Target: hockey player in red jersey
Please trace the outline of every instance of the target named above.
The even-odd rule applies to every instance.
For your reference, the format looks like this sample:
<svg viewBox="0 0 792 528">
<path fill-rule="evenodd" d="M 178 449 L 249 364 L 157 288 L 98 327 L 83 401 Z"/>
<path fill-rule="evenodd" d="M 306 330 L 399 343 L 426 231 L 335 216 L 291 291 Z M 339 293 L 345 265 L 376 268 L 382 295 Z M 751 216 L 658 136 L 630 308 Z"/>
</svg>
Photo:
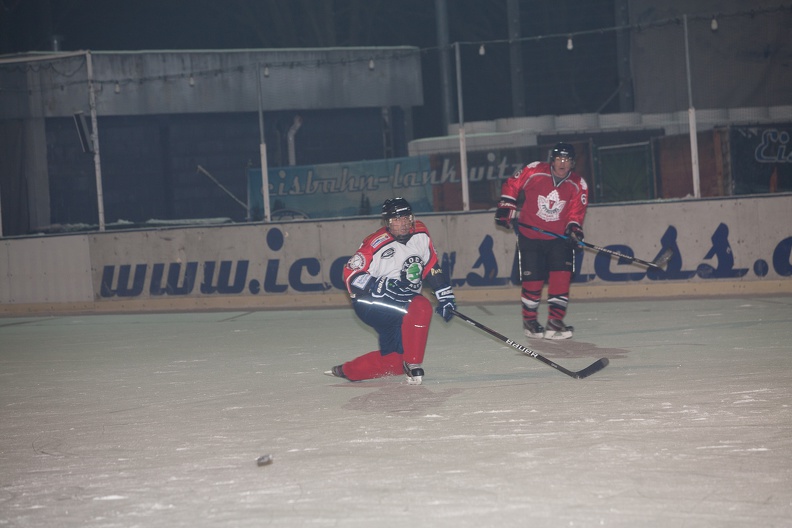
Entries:
<svg viewBox="0 0 792 528">
<path fill-rule="evenodd" d="M 325 374 L 357 381 L 405 373 L 409 384 L 421 384 L 424 373 L 422 366 L 432 313 L 432 304 L 421 293 L 424 282 L 432 289 L 438 303 L 435 310 L 447 323 L 453 316 L 452 310 L 456 308 L 454 293 L 439 264 L 437 255 L 426 226 L 414 218 L 410 204 L 403 197 L 385 200 L 382 209 L 382 216 L 385 226 L 365 238 L 357 251 L 344 267 L 343 275 L 356 315 L 378 333 L 379 349 L 334 367 Z"/>
<path fill-rule="evenodd" d="M 522 286 L 521 295 L 522 314 L 525 335 L 530 338 L 567 339 L 572 337 L 573 327 L 564 323 L 569 300 L 569 293 L 574 261 L 574 250 L 584 237 L 582 228 L 588 202 L 588 188 L 585 180 L 573 171 L 575 164 L 575 151 L 572 145 L 560 142 L 551 149 L 548 162 L 532 162 L 503 183 L 500 201 L 497 206 L 495 222 L 500 226 L 511 228 L 514 220 L 518 220 L 518 252 Z M 544 282 L 548 282 L 548 319 L 546 328 L 538 323 L 537 314 Z M 566 235 L 566 240 L 541 233 L 526 226 L 532 226 L 549 232 Z M 518 214 L 517 201 L 522 192 L 524 199 Z"/>
</svg>

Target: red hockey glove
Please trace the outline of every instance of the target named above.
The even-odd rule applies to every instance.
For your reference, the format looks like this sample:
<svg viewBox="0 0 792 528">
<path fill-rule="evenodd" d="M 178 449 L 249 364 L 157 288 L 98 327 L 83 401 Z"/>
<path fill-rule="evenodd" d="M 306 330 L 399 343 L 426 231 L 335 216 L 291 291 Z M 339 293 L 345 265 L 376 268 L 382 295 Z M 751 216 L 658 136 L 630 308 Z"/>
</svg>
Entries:
<svg viewBox="0 0 792 528">
<path fill-rule="evenodd" d="M 495 221 L 497 225 L 507 228 L 507 229 L 511 227 L 512 220 L 516 217 L 517 211 L 516 203 L 513 199 L 504 197 L 497 205 L 497 208 L 495 217 Z"/>
</svg>

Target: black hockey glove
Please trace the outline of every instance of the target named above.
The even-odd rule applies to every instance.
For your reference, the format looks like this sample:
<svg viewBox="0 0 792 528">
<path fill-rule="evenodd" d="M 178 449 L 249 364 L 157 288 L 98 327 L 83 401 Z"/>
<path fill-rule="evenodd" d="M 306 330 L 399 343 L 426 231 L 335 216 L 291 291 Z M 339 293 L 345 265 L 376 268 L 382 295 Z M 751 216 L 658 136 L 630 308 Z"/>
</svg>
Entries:
<svg viewBox="0 0 792 528">
<path fill-rule="evenodd" d="M 451 286 L 446 286 L 435 291 L 435 295 L 437 299 L 438 304 L 435 310 L 437 314 L 441 315 L 447 323 L 453 316 L 452 310 L 456 309 L 455 297 Z"/>
<path fill-rule="evenodd" d="M 578 248 L 584 240 L 584 234 L 580 226 L 576 223 L 570 223 L 565 230 L 565 234 L 568 238 L 569 244 L 574 248 Z"/>
<path fill-rule="evenodd" d="M 406 282 L 394 279 L 389 279 L 386 277 L 382 277 L 372 284 L 370 292 L 373 298 L 378 299 L 386 298 L 396 302 L 405 303 L 410 302 L 416 294 L 415 290 L 410 289 Z"/>
<path fill-rule="evenodd" d="M 504 198 L 497 204 L 497 208 L 495 217 L 495 221 L 497 225 L 507 228 L 507 229 L 511 227 L 512 220 L 516 217 L 517 212 L 516 201 L 510 198 Z"/>
</svg>

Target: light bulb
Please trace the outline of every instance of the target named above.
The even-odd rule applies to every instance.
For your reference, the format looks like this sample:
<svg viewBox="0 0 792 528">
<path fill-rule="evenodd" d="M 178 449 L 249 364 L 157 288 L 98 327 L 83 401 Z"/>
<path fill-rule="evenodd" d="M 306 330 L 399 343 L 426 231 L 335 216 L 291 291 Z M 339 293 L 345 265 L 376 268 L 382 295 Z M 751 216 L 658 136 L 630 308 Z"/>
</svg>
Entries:
<svg viewBox="0 0 792 528">
<path fill-rule="evenodd" d="M 573 50 L 574 46 L 572 37 L 570 36 L 568 39 L 566 47 L 566 49 L 570 51 Z"/>
<path fill-rule="evenodd" d="M 114 92 L 117 94 L 121 92 L 120 84 L 117 82 L 115 83 Z"/>
<path fill-rule="evenodd" d="M 482 44 L 479 49 L 479 54 L 480 56 L 484 56 L 486 52 L 485 48 L 486 47 Z"/>
<path fill-rule="evenodd" d="M 713 16 L 712 20 L 711 21 L 711 30 L 713 31 L 717 31 L 719 26 L 716 17 Z"/>
<path fill-rule="evenodd" d="M 190 87 L 192 87 L 196 84 L 195 83 L 193 76 L 191 75 L 188 82 Z"/>
<path fill-rule="evenodd" d="M 375 68 L 375 64 L 373 58 L 369 60 L 368 67 L 371 71 L 372 70 Z"/>
</svg>

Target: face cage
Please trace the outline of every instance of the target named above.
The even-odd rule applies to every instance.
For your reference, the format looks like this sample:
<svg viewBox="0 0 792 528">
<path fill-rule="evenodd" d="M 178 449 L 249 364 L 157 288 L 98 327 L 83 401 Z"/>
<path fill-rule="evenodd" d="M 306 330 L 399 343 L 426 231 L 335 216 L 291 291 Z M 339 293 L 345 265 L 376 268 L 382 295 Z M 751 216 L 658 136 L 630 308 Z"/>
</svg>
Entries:
<svg viewBox="0 0 792 528">
<path fill-rule="evenodd" d="M 551 156 L 550 161 L 551 166 L 557 158 L 566 158 L 570 163 L 570 170 L 574 169 L 576 165 L 576 161 L 574 157 L 566 156 L 558 154 Z"/>
<path fill-rule="evenodd" d="M 414 234 L 415 230 L 415 222 L 414 215 L 410 214 L 410 215 L 392 217 L 386 220 L 386 227 L 389 233 L 399 242 L 404 243 Z M 400 218 L 409 218 L 409 227 L 407 233 L 402 234 L 398 234 L 394 233 L 391 225 L 392 221 Z"/>
</svg>

